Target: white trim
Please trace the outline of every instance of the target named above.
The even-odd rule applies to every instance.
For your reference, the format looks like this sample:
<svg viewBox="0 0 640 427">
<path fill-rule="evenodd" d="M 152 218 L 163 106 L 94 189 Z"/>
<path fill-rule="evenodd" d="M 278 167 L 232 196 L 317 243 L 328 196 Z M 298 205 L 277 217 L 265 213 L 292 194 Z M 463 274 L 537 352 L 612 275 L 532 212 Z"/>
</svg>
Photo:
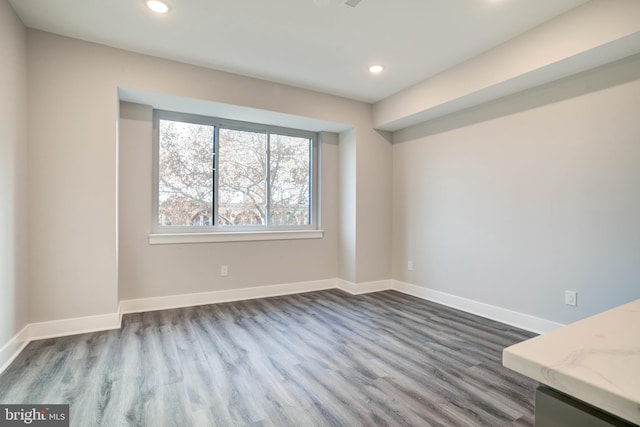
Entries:
<svg viewBox="0 0 640 427">
<path fill-rule="evenodd" d="M 184 307 L 286 295 L 338 288 L 351 294 L 356 295 L 393 289 L 400 292 L 527 330 L 538 333 L 545 333 L 565 325 L 562 324 L 435 290 L 391 279 L 371 282 L 355 283 L 336 278 L 323 280 L 197 293 L 127 300 L 120 301 L 119 312 L 100 315 L 28 324 L 0 349 L 0 374 L 4 371 L 26 346 L 30 342 L 34 340 L 86 333 L 120 328 L 123 314 Z"/>
<path fill-rule="evenodd" d="M 0 349 L 0 373 L 4 372 L 13 361 L 22 351 L 30 341 L 29 332 L 29 325 L 27 325 L 19 332 Z"/>
<path fill-rule="evenodd" d="M 375 281 L 369 282 L 355 283 L 341 279 L 337 279 L 337 287 L 340 289 L 353 295 L 357 295 L 388 290 L 392 289 L 392 280 L 388 279 L 389 280 Z"/>
<path fill-rule="evenodd" d="M 295 294 L 321 290 L 332 289 L 337 287 L 337 279 L 322 280 L 266 286 L 196 293 L 138 299 L 122 300 L 120 303 L 120 312 L 123 314 L 168 309 L 235 301 Z"/>
<path fill-rule="evenodd" d="M 120 317 L 119 313 L 110 313 L 108 314 L 66 319 L 45 322 L 33 323 L 29 325 L 29 334 L 30 340 L 35 340 L 72 335 L 108 330 L 120 328 Z"/>
<path fill-rule="evenodd" d="M 566 325 L 555 322 L 507 309 L 472 300 L 432 289 L 396 280 L 392 280 L 393 284 L 393 289 L 403 293 L 427 300 L 473 314 L 536 333 L 546 333 Z"/>
<path fill-rule="evenodd" d="M 158 244 L 206 243 L 248 241 L 286 240 L 315 239 L 323 238 L 324 230 L 285 230 L 281 231 L 251 231 L 196 233 L 174 233 L 148 234 L 148 243 L 153 245 Z"/>
</svg>

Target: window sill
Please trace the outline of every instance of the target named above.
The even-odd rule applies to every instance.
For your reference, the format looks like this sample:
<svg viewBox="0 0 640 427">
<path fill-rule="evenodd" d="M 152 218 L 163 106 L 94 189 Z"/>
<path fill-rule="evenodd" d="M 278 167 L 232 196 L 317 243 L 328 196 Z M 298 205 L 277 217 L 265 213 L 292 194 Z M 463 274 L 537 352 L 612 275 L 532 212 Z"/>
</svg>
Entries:
<svg viewBox="0 0 640 427">
<path fill-rule="evenodd" d="M 316 239 L 323 238 L 324 230 L 289 230 L 285 231 L 262 231 L 240 232 L 222 232 L 200 233 L 178 233 L 148 234 L 148 243 L 152 245 L 163 244 L 211 243 L 247 241 L 291 240 L 308 239 Z"/>
</svg>

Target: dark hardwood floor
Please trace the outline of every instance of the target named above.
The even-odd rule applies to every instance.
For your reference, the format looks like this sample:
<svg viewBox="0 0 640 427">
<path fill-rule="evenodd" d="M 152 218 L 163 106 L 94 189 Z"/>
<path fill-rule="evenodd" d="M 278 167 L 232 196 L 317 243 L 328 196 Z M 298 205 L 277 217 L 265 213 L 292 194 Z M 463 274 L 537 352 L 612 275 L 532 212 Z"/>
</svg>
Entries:
<svg viewBox="0 0 640 427">
<path fill-rule="evenodd" d="M 535 382 L 500 366 L 502 348 L 531 337 L 531 333 L 393 291 L 351 297 L 339 289 L 288 296 L 126 315 L 121 329 L 31 342 L 0 378 L 0 403 L 70 403 L 71 425 L 76 426 L 399 426 L 532 426 Z"/>
</svg>

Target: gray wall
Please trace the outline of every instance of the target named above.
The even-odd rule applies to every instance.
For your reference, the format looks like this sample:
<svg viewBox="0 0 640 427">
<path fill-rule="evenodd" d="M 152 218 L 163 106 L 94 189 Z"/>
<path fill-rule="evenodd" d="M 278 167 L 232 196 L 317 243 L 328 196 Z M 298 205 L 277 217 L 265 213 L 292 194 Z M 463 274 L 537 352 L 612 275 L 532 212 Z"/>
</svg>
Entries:
<svg viewBox="0 0 640 427">
<path fill-rule="evenodd" d="M 27 85 L 26 74 L 27 62 L 26 53 L 27 49 L 26 30 L 6 1 L 0 0 L 0 195 L 0 349 L 26 325 L 28 321 L 27 244 L 27 121 Z M 0 353 L 0 366 L 4 363 Z"/>
<path fill-rule="evenodd" d="M 640 297 L 640 57 L 636 56 L 584 74 L 468 111 L 396 133 L 393 150 L 393 277 L 402 281 L 562 323 L 567 323 Z M 579 307 L 573 308 L 564 305 L 564 290 L 578 290 Z M 409 259 L 415 264 L 413 272 L 406 269 Z"/>
<path fill-rule="evenodd" d="M 151 228 L 152 130 L 151 107 L 122 102 L 119 126 L 119 181 L 120 185 L 119 222 L 119 286 L 121 299 L 131 299 L 212 291 L 337 278 L 338 271 L 338 134 L 323 133 L 321 139 L 322 163 L 321 168 L 322 184 L 321 195 L 322 225 L 325 233 L 322 239 L 211 243 L 195 244 L 148 245 L 147 240 L 148 232 Z M 220 277 L 220 268 L 223 264 L 229 266 L 229 277 Z"/>
<path fill-rule="evenodd" d="M 356 282 L 356 202 L 357 191 L 356 168 L 351 166 L 355 164 L 356 154 L 356 129 L 351 129 L 342 133 L 339 146 L 340 178 L 339 196 L 340 216 L 339 228 L 340 242 L 340 258 L 343 262 L 340 263 L 339 276 L 343 279 L 352 282 Z"/>
<path fill-rule="evenodd" d="M 356 281 L 389 279 L 391 275 L 390 221 L 391 143 L 371 128 L 371 105 L 333 96 L 133 53 L 29 29 L 28 33 L 29 83 L 29 162 L 31 169 L 29 184 L 29 204 L 35 213 L 30 219 L 30 284 L 34 296 L 31 322 L 115 313 L 119 299 L 184 293 L 335 277 L 338 271 L 337 262 L 347 265 L 339 271 L 352 271 Z M 338 232 L 331 212 L 327 217 L 329 229 L 325 241 L 237 243 L 145 247 L 142 241 L 147 228 L 128 234 L 134 225 L 145 227 L 145 222 L 133 224 L 143 216 L 141 205 L 125 205 L 132 194 L 123 194 L 121 214 L 126 210 L 118 244 L 117 148 L 118 87 L 122 87 L 272 111 L 351 125 L 356 133 L 353 162 L 339 165 L 349 171 L 360 171 L 351 177 L 353 194 L 358 194 L 352 212 L 356 229 L 348 243 L 356 252 L 336 261 L 334 254 L 348 253 L 337 248 Z M 135 138 L 148 138 L 148 126 L 135 120 L 124 120 L 119 124 Z M 137 164 L 141 176 L 127 176 L 127 165 L 123 165 L 122 188 L 130 183 L 136 187 L 148 164 Z M 121 149 L 141 158 L 147 154 L 138 152 L 125 137 Z M 226 281 L 220 281 L 219 266 L 223 262 L 229 265 L 231 274 Z M 373 182 L 365 174 L 376 170 L 379 178 Z M 255 263 L 257 270 L 250 270 L 245 264 L 247 259 Z M 118 268 L 118 250 L 122 252 L 122 272 Z M 330 187 L 335 185 L 336 174 L 327 178 Z M 333 147 L 327 147 L 329 158 L 334 157 Z M 191 260 L 180 266 L 174 259 Z M 195 263 L 200 265 L 192 275 Z M 344 174 L 338 170 L 337 180 Z M 308 257 L 299 253 L 309 251 Z"/>
</svg>

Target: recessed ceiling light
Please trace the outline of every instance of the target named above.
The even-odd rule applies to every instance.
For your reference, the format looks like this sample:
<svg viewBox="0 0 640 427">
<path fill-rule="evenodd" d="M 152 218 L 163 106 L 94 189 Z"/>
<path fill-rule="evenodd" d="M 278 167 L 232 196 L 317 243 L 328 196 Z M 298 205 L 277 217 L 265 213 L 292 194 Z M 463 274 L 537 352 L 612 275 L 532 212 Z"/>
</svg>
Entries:
<svg viewBox="0 0 640 427">
<path fill-rule="evenodd" d="M 162 1 L 156 0 L 148 0 L 145 2 L 147 7 L 154 12 L 163 14 L 168 12 L 169 8 L 168 4 Z"/>
<path fill-rule="evenodd" d="M 378 74 L 382 72 L 384 70 L 384 66 L 380 65 L 373 65 L 369 67 L 369 71 L 374 74 Z"/>
</svg>

